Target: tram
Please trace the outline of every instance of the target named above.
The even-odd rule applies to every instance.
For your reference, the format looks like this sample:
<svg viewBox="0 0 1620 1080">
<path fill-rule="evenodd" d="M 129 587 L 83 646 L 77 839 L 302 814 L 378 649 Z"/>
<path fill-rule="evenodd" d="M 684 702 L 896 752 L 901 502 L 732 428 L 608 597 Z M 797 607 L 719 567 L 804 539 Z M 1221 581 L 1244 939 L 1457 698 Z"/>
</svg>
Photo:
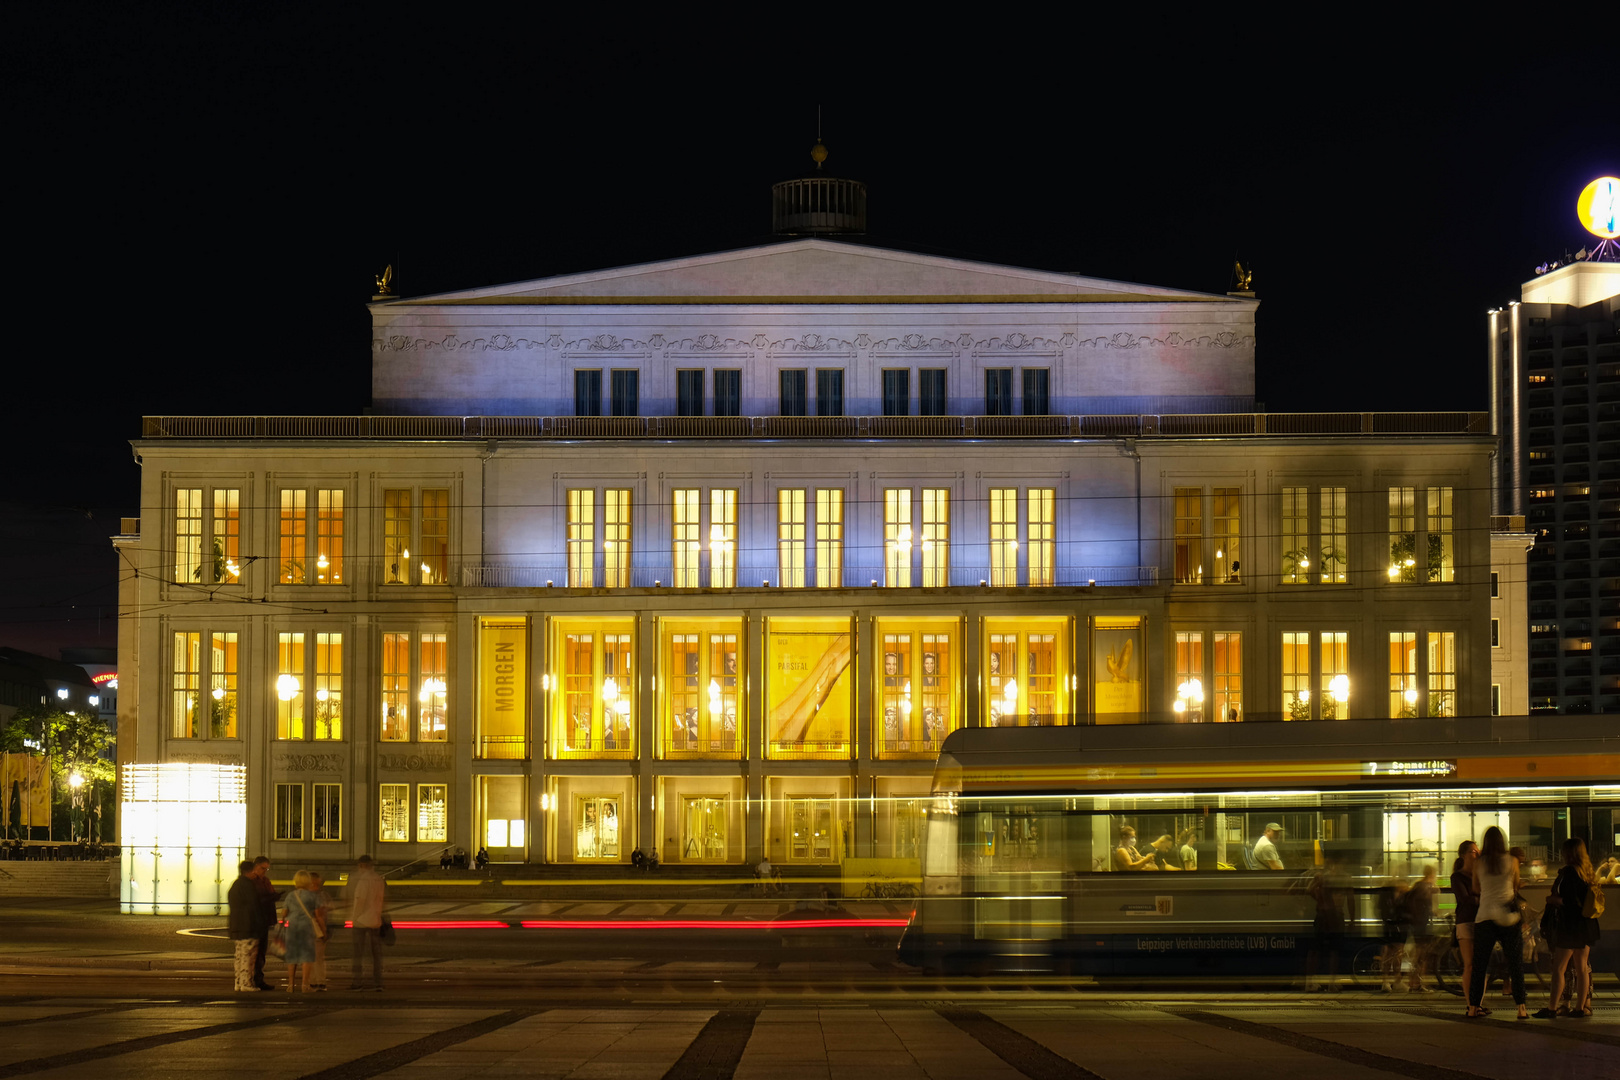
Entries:
<svg viewBox="0 0 1620 1080">
<path fill-rule="evenodd" d="M 1438 868 L 1441 932 L 1452 908 L 1448 879 L 1459 844 L 1497 824 L 1523 855 L 1524 896 L 1533 912 L 1542 908 L 1567 836 L 1583 837 L 1596 865 L 1620 850 L 1620 720 L 1556 715 L 1299 723 L 981 728 L 956 731 L 941 746 L 924 836 L 921 896 L 898 949 L 902 962 L 940 972 L 1046 972 L 1077 975 L 1293 975 L 1312 964 L 1348 970 L 1386 937 L 1379 892 Z M 1317 940 L 1311 878 L 1328 874 L 1345 934 Z M 1620 973 L 1620 905 L 1610 904 L 1592 970 Z"/>
</svg>

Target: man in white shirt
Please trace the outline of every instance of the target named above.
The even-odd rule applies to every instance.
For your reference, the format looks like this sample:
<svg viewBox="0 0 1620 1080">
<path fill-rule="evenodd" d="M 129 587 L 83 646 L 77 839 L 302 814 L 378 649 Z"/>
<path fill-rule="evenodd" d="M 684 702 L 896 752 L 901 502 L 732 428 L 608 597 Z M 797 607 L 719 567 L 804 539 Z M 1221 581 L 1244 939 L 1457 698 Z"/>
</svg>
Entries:
<svg viewBox="0 0 1620 1080">
<path fill-rule="evenodd" d="M 361 855 L 357 861 L 356 871 L 351 876 L 347 890 L 350 903 L 350 919 L 353 929 L 353 944 L 351 961 L 352 975 L 351 990 L 382 990 L 382 947 L 381 930 L 386 893 L 385 881 L 375 871 L 371 855 Z M 369 985 L 362 980 L 363 960 L 370 955 L 372 978 Z"/>
<path fill-rule="evenodd" d="M 1282 837 L 1284 830 L 1278 823 L 1269 823 L 1265 828 L 1263 835 L 1257 842 L 1253 850 L 1253 856 L 1260 869 L 1284 870 L 1275 842 Z"/>
</svg>

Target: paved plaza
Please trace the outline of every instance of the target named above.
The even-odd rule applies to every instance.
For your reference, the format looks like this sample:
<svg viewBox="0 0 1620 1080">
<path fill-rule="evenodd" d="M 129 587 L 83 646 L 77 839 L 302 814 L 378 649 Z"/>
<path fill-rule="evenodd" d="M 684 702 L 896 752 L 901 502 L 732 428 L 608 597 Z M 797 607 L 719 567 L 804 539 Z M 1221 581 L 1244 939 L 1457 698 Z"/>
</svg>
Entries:
<svg viewBox="0 0 1620 1080">
<path fill-rule="evenodd" d="M 692 1080 L 731 1077 L 741 1080 L 1055 1080 L 1300 1076 L 1332 1080 L 1398 1075 L 1449 1080 L 1613 1076 L 1620 1044 L 1620 1010 L 1606 1009 L 1588 1022 L 1514 1022 L 1501 1011 L 1486 1021 L 1464 1022 L 1450 1000 L 1435 1008 L 1409 1003 L 1205 999 L 1206 995 L 1148 1002 L 1094 999 L 999 1005 L 985 999 L 933 1004 L 755 1005 L 737 1001 L 720 1008 L 661 1005 L 586 1008 L 498 1005 L 396 1004 L 357 994 L 272 1001 L 100 1002 L 53 999 L 0 1005 L 0 1077 L 129 1078 L 236 1076 L 244 1069 L 281 1078 L 575 1078 L 595 1080 Z"/>
</svg>

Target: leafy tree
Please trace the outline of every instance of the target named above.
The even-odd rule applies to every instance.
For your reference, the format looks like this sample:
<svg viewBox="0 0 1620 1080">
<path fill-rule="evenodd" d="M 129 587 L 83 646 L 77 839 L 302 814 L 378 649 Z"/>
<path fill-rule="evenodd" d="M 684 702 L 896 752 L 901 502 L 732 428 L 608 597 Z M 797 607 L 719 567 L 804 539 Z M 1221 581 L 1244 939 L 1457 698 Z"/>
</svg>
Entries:
<svg viewBox="0 0 1620 1080">
<path fill-rule="evenodd" d="M 88 808 L 98 790 L 109 795 L 116 773 L 112 752 L 115 738 L 109 726 L 97 713 L 70 711 L 48 705 L 29 705 L 22 708 L 0 727 L 0 750 L 19 753 L 45 753 L 49 755 L 52 787 L 53 817 L 59 816 L 58 811 L 71 812 L 74 797 L 70 779 L 75 773 L 82 777 L 84 788 L 81 797 Z"/>
</svg>

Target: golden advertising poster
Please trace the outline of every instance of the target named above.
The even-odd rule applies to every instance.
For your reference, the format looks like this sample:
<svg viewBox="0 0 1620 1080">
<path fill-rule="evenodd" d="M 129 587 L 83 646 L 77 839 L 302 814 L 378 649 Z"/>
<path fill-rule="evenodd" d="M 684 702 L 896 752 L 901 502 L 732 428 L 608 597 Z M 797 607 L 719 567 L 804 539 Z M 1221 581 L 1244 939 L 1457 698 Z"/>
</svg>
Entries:
<svg viewBox="0 0 1620 1080">
<path fill-rule="evenodd" d="M 0 836 L 12 835 L 13 828 L 17 837 L 25 837 L 30 826 L 45 828 L 51 823 L 50 807 L 51 795 L 48 762 L 44 756 L 18 753 L 0 753 Z"/>
<path fill-rule="evenodd" d="M 527 684 L 528 636 L 526 623 L 521 619 L 499 620 L 481 620 L 479 630 L 479 727 L 480 757 L 524 759 L 527 709 Z"/>
<path fill-rule="evenodd" d="M 768 698 L 767 736 L 772 749 L 790 755 L 796 752 L 846 752 L 851 738 L 851 721 L 853 637 L 847 620 L 772 620 L 769 627 Z"/>
<path fill-rule="evenodd" d="M 1144 680 L 1145 658 L 1142 619 L 1137 616 L 1098 616 L 1093 619 L 1092 636 L 1094 691 L 1093 706 L 1096 724 L 1125 724 L 1142 722 L 1144 709 Z"/>
</svg>

